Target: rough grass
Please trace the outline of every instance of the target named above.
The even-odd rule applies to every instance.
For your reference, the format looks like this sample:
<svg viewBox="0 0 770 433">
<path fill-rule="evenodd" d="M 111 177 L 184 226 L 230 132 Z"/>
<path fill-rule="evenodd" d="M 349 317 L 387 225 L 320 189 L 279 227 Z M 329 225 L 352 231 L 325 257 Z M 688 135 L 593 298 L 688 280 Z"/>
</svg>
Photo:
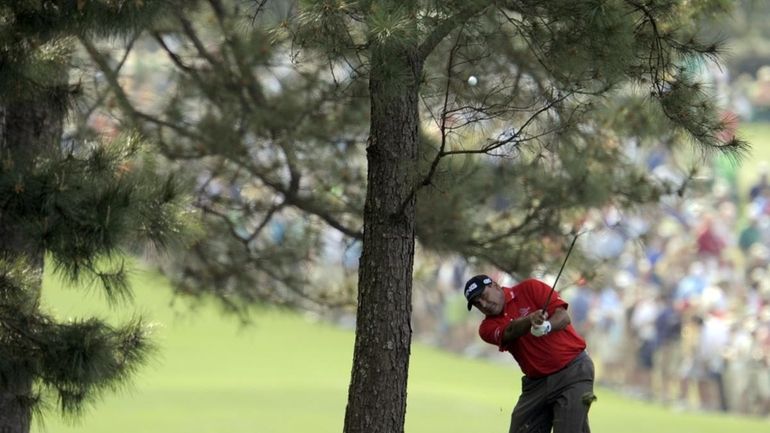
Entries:
<svg viewBox="0 0 770 433">
<path fill-rule="evenodd" d="M 760 164 L 767 164 L 767 168 L 770 169 L 770 123 L 745 123 L 740 126 L 738 133 L 741 138 L 748 141 L 751 146 L 751 150 L 737 165 L 736 169 L 738 174 L 737 178 L 738 188 L 746 195 L 749 189 L 758 179 L 759 168 Z"/>
<path fill-rule="evenodd" d="M 85 303 L 81 291 L 57 288 L 58 283 L 49 277 L 46 282 L 44 302 L 61 317 L 74 317 L 90 311 L 119 320 L 139 312 L 156 323 L 156 339 L 161 349 L 152 363 L 145 368 L 127 390 L 117 395 L 109 395 L 74 426 L 63 422 L 54 413 L 49 413 L 44 427 L 34 426 L 33 432 L 125 433 L 201 433 L 205 432 L 254 433 L 341 432 L 352 356 L 353 333 L 311 320 L 307 316 L 275 311 L 261 311 L 253 326 L 244 328 L 231 319 L 223 318 L 214 307 L 203 305 L 191 312 L 182 302 L 173 303 L 166 283 L 157 275 L 139 272 L 135 277 L 136 305 L 109 310 L 95 293 Z M 520 372 L 513 362 L 504 364 L 465 359 L 415 343 L 411 363 L 406 432 L 417 433 L 505 432 L 507 428 L 510 410 L 518 394 Z M 591 420 L 594 432 L 649 433 L 683 433 L 770 432 L 770 421 L 672 411 L 659 406 L 629 400 L 598 388 L 599 401 L 592 407 Z"/>
</svg>

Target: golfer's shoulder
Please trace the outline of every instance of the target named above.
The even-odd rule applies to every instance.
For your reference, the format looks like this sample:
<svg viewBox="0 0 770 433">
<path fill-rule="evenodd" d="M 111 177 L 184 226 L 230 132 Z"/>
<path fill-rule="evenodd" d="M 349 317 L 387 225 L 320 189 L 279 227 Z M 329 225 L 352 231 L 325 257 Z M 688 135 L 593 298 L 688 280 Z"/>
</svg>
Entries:
<svg viewBox="0 0 770 433">
<path fill-rule="evenodd" d="M 502 333 L 507 325 L 510 323 L 511 319 L 508 315 L 500 314 L 501 315 L 489 316 L 485 316 L 481 321 L 478 328 L 479 334 L 485 341 L 491 342 L 494 344 L 499 344 L 499 339 L 502 337 Z"/>
<path fill-rule="evenodd" d="M 513 287 L 514 290 L 528 290 L 547 289 L 551 289 L 547 284 L 540 280 L 535 278 L 528 278 L 519 282 L 515 285 Z"/>
</svg>

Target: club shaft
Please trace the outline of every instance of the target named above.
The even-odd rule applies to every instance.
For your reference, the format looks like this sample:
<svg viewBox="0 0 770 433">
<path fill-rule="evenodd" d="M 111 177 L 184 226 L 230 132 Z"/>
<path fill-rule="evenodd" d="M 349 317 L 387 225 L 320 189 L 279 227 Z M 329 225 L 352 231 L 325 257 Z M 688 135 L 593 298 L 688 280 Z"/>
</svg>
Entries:
<svg viewBox="0 0 770 433">
<path fill-rule="evenodd" d="M 552 286 L 546 301 L 542 309 L 545 313 L 547 310 L 547 308 L 550 302 L 551 297 L 555 290 L 556 286 L 575 245 L 576 241 L 580 234 L 579 233 L 574 236 L 560 269 Z"/>
</svg>

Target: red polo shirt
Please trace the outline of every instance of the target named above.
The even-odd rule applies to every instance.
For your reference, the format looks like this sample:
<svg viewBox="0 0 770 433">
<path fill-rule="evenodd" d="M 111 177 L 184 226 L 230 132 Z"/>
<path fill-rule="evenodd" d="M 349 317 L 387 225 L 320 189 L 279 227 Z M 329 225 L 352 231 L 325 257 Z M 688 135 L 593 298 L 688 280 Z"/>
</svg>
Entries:
<svg viewBox="0 0 770 433">
<path fill-rule="evenodd" d="M 542 308 L 552 288 L 539 280 L 529 279 L 509 288 L 503 288 L 505 296 L 505 305 L 502 313 L 495 316 L 488 316 L 480 323 L 479 334 L 483 340 L 499 347 L 500 351 L 510 352 L 526 376 L 534 378 L 546 376 L 559 370 L 565 366 L 586 348 L 586 342 L 575 330 L 571 324 L 562 330 L 554 331 L 542 337 L 535 337 L 530 332 L 518 338 L 509 345 L 503 345 L 501 341 L 504 329 L 511 321 L 522 317 Z M 552 316 L 556 308 L 568 309 L 568 304 L 559 296 L 558 292 L 554 292 L 547 309 L 548 317 Z"/>
</svg>

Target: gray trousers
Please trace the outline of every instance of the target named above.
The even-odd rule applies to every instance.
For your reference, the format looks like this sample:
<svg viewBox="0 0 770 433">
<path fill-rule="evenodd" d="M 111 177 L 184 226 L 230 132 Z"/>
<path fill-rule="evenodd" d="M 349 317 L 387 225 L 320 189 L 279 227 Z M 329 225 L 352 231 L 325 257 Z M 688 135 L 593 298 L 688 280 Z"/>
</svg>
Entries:
<svg viewBox="0 0 770 433">
<path fill-rule="evenodd" d="M 534 379 L 522 377 L 522 393 L 512 413 L 509 433 L 549 433 L 553 427 L 553 433 L 590 433 L 587 414 L 591 404 L 595 399 L 593 392 L 594 370 L 593 362 L 585 351 L 561 370 L 546 377 Z"/>
</svg>

